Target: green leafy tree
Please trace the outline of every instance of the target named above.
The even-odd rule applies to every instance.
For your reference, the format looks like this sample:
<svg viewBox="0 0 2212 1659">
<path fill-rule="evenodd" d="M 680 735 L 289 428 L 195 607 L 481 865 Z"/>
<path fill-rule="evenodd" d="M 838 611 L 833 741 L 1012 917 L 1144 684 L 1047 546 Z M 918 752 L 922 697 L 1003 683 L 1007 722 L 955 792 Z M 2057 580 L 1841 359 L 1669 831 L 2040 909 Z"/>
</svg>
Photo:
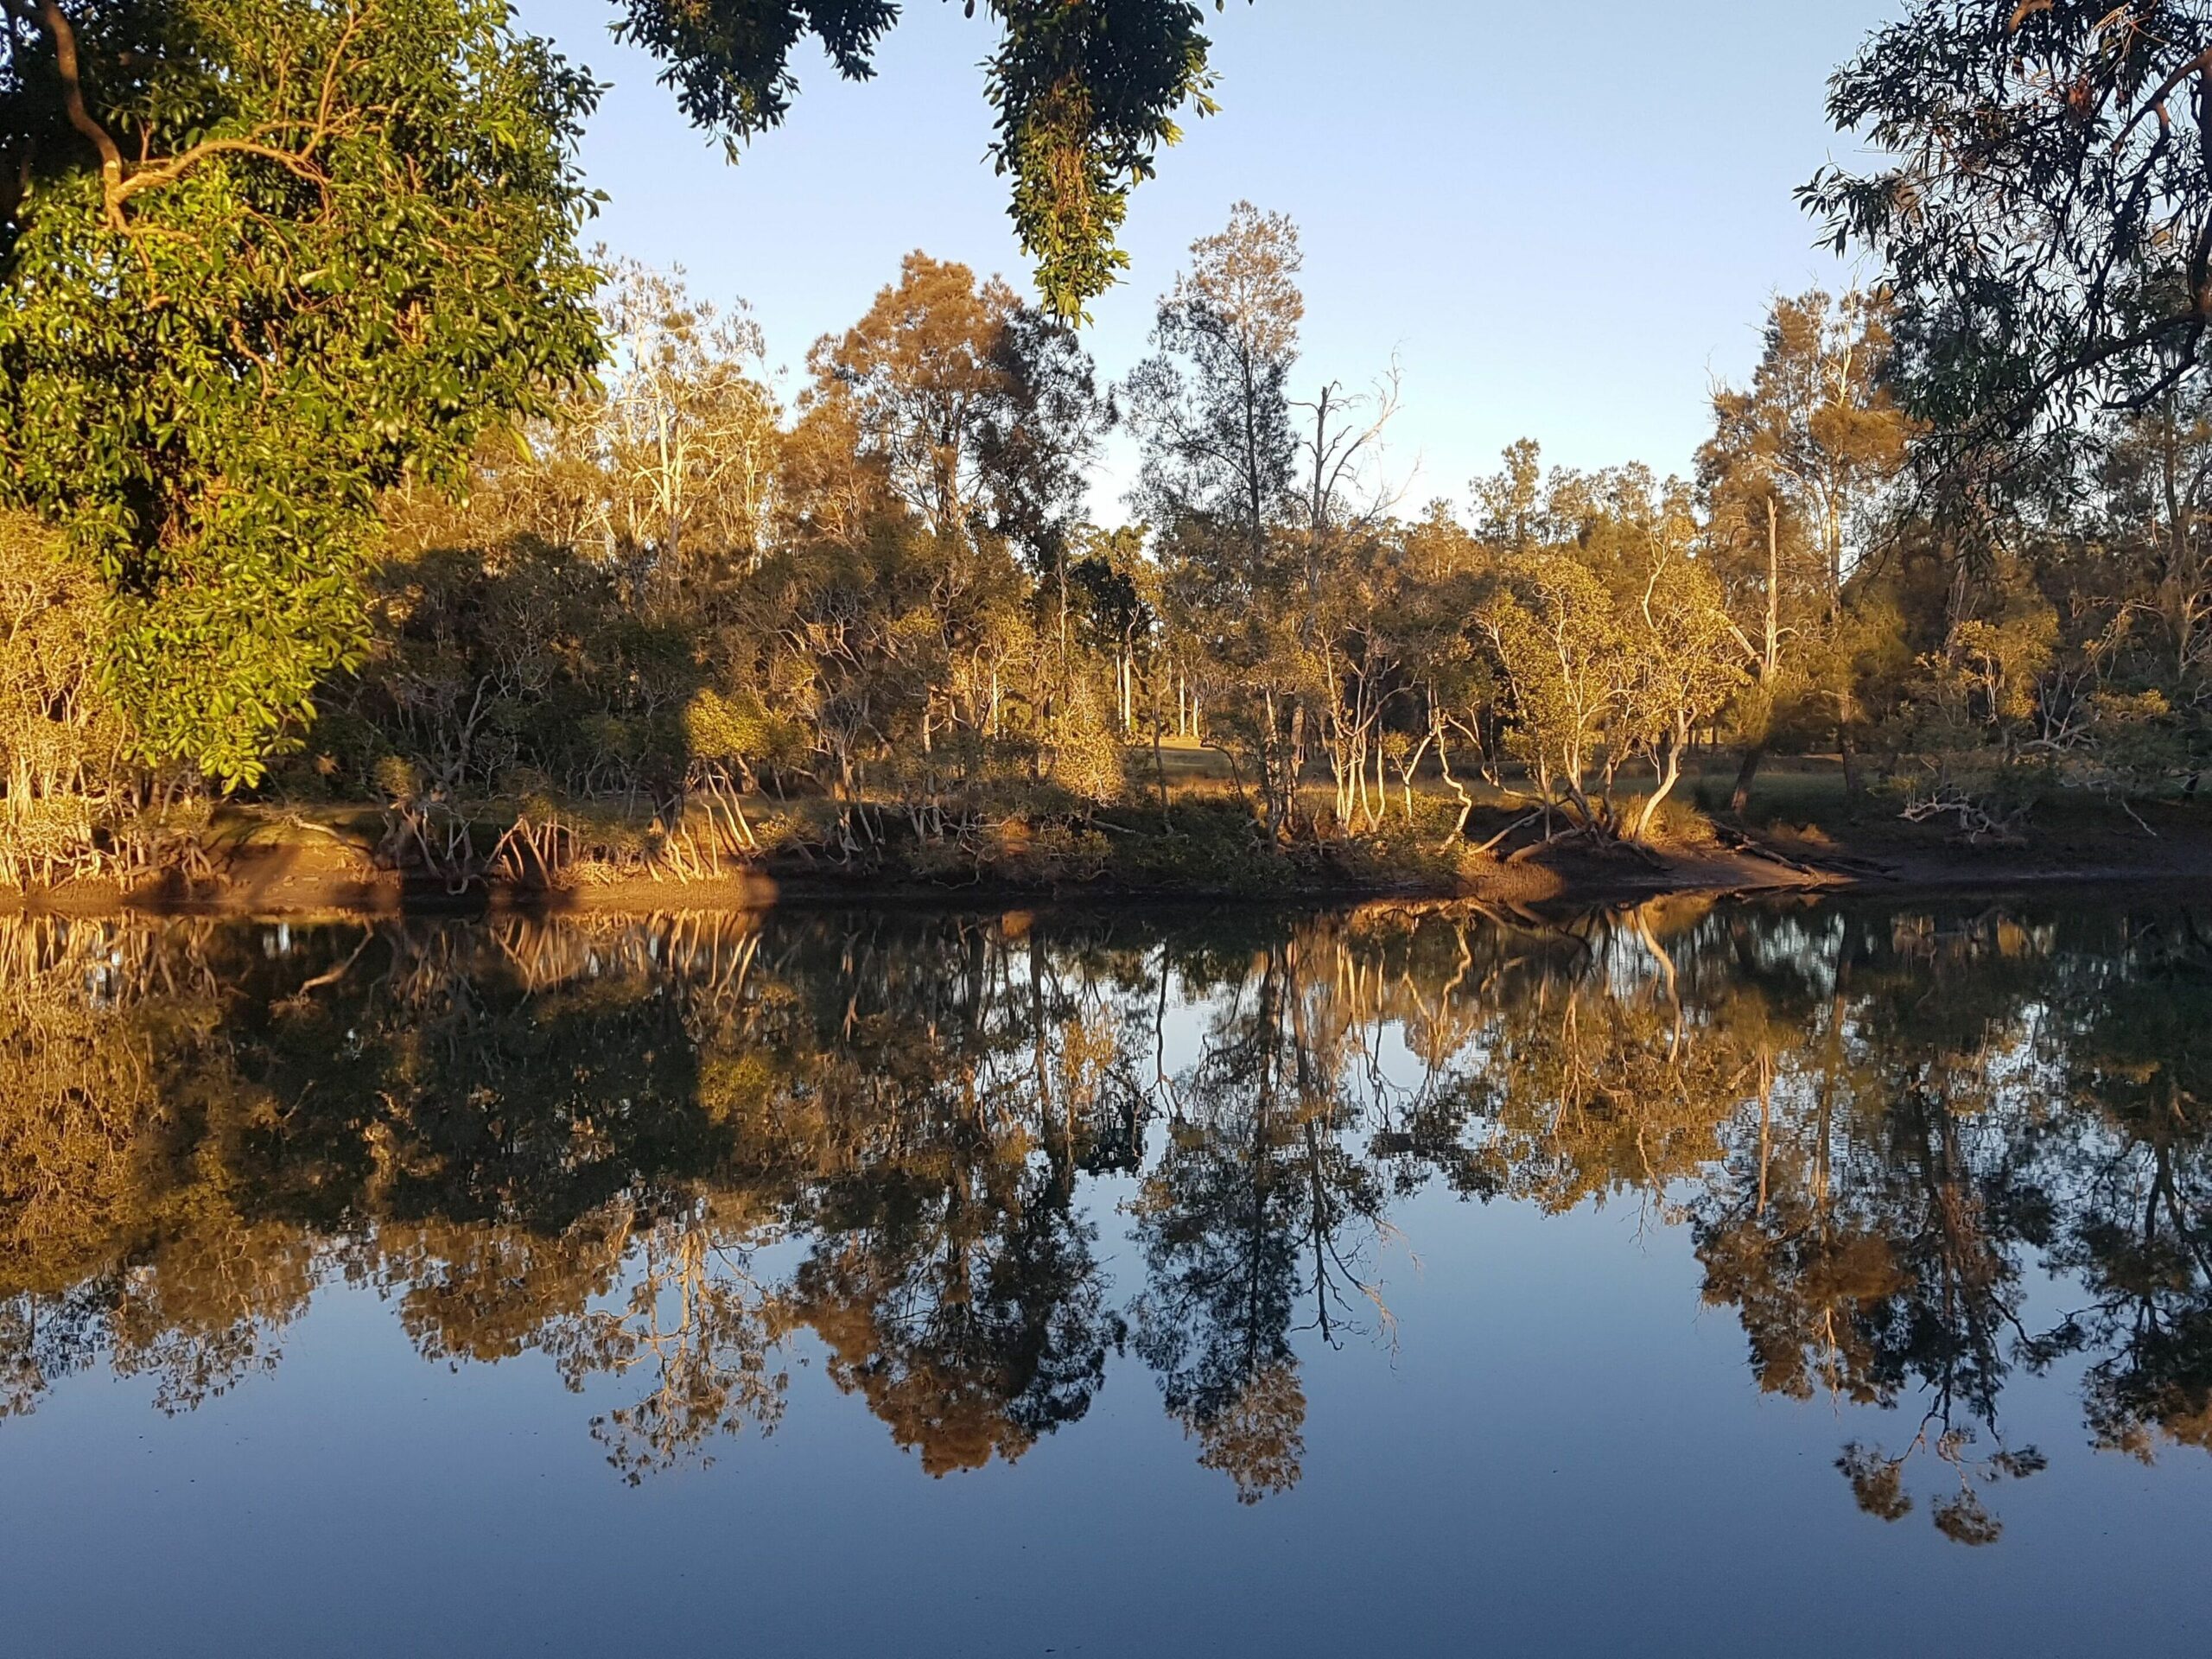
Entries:
<svg viewBox="0 0 2212 1659">
<path fill-rule="evenodd" d="M 1864 172 L 1827 168 L 1801 193 L 1841 248 L 1856 240 L 1886 260 L 1902 302 L 1912 407 L 1954 450 L 2011 438 L 2100 404 L 2145 408 L 2196 369 L 2212 314 L 2212 7 L 2189 0 L 1930 0 L 1878 30 L 1832 81 L 1828 111 L 1840 130 L 1861 136 L 1884 160 Z"/>
<path fill-rule="evenodd" d="M 1001 38 L 987 62 L 987 93 L 998 121 L 993 155 L 998 172 L 1012 179 L 1011 215 L 1049 309 L 1072 321 L 1128 267 L 1127 256 L 1115 245 L 1134 186 L 1152 175 L 1158 150 L 1180 137 L 1173 116 L 1185 106 L 1212 113 L 1208 40 L 1198 31 L 1204 10 L 1192 0 L 986 0 Z M 789 56 L 810 35 L 847 79 L 871 79 L 874 47 L 899 18 L 899 5 L 880 0 L 619 0 L 624 15 L 615 31 L 667 64 L 662 77 L 690 120 L 721 135 L 733 160 L 744 143 L 782 123 L 798 86 Z"/>
<path fill-rule="evenodd" d="M 597 87 L 542 41 L 514 31 L 505 0 L 143 0 L 133 5 L 10 0 L 0 45 L 0 142 L 11 178 L 0 219 L 0 501 L 66 524 L 105 575 L 116 618 L 109 675 L 149 758 L 188 760 L 227 785 L 252 780 L 311 711 L 318 677 L 358 660 L 365 641 L 361 578 L 380 493 L 410 479 L 456 485 L 477 440 L 499 422 L 545 407 L 550 387 L 585 375 L 598 356 L 590 271 L 573 242 L 591 201 L 574 163 L 574 143 Z"/>
</svg>

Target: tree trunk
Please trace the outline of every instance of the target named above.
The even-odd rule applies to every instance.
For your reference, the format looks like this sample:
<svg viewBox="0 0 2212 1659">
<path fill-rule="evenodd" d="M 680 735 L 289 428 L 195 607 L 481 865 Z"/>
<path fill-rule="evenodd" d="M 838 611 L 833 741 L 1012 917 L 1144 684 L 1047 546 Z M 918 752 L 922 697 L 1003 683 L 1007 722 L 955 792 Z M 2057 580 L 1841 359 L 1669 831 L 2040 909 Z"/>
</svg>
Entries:
<svg viewBox="0 0 2212 1659">
<path fill-rule="evenodd" d="M 1270 843 L 1279 838 L 1281 829 L 1280 791 L 1277 774 L 1281 768 L 1280 745 L 1274 695 L 1271 689 L 1263 693 L 1264 727 L 1262 752 L 1262 791 L 1266 831 Z"/>
<path fill-rule="evenodd" d="M 1159 664 L 1155 658 L 1152 671 L 1146 678 L 1151 714 L 1152 738 L 1151 745 L 1164 832 L 1172 830 L 1168 790 L 1162 753 L 1162 715 L 1160 705 Z"/>
<path fill-rule="evenodd" d="M 1762 660 L 1762 679 L 1770 686 L 1778 671 L 1780 632 L 1779 619 L 1778 506 L 1770 490 L 1766 501 L 1768 524 L 1768 570 L 1765 601 L 1764 655 Z"/>
<path fill-rule="evenodd" d="M 1729 810 L 1739 817 L 1747 811 L 1753 783 L 1766 754 L 1767 741 L 1763 738 L 1745 747 L 1730 798 Z"/>
<path fill-rule="evenodd" d="M 1635 838 L 1639 842 L 1648 841 L 1652 825 L 1663 802 L 1669 798 L 1680 779 L 1682 741 L 1680 737 L 1668 746 L 1664 763 L 1657 768 L 1657 779 L 1654 792 L 1644 801 L 1637 823 Z"/>
</svg>

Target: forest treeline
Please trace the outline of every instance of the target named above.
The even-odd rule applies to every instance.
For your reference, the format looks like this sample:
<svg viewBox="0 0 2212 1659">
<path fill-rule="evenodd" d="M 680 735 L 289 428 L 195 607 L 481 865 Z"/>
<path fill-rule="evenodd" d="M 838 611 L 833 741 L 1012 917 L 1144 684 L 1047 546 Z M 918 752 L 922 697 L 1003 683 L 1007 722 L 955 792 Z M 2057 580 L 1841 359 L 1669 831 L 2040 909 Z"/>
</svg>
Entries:
<svg viewBox="0 0 2212 1659">
<path fill-rule="evenodd" d="M 1692 1235 L 1706 1305 L 1738 1323 L 1758 1387 L 1783 1399 L 1896 1409 L 1896 1433 L 1838 1447 L 1855 1502 L 1889 1521 L 1916 1513 L 1967 1544 L 1996 1538 L 2003 1483 L 2034 1475 L 2046 1451 L 2007 1437 L 2006 1389 L 2066 1387 L 2094 1448 L 2147 1461 L 2212 1449 L 2212 1085 L 2203 1043 L 2212 940 L 2186 912 L 1730 906 L 1680 899 L 1548 926 L 1457 906 L 1294 920 L 1251 912 L 1181 925 L 1040 918 L 813 917 L 329 926 L 0 923 L 0 1415 L 32 1411 L 93 1365 L 147 1380 L 161 1408 L 182 1411 L 279 1363 L 289 1327 L 326 1284 L 374 1286 L 427 1360 L 546 1364 L 598 1402 L 588 1427 L 631 1480 L 774 1428 L 807 1351 L 933 1475 L 1012 1459 L 1082 1420 L 1106 1385 L 1147 1387 L 1240 1498 L 1255 1502 L 1298 1481 L 1306 1437 L 1305 1370 L 1327 1346 L 1397 1341 L 1393 1296 L 1423 1242 L 1400 1205 L 1429 1189 L 1555 1212 L 1620 1203 Z M 2049 1272 L 2068 1287 L 2054 1304 L 2029 1292 Z"/>
<path fill-rule="evenodd" d="M 1287 218 L 1240 204 L 1160 296 L 1147 359 L 1109 375 L 1071 321 L 1118 269 L 1111 241 L 1127 190 L 1206 79 L 1190 8 L 1147 6 L 1125 106 L 1053 103 L 1028 75 L 1068 42 L 1010 3 L 994 83 L 1019 225 L 1043 272 L 1044 299 L 918 251 L 855 323 L 779 376 L 749 313 L 578 244 L 590 204 L 573 151 L 597 86 L 492 0 L 174 0 L 131 9 L 79 3 L 7 10 L 0 99 L 16 181 L 0 199 L 0 563 L 8 635 L 0 643 L 0 876 L 19 885 L 193 863 L 215 801 L 372 804 L 386 860 L 458 885 L 634 868 L 680 876 L 783 859 L 937 875 L 1132 874 L 1196 881 L 1235 863 L 1322 854 L 1447 868 L 1555 836 L 1641 842 L 1693 828 L 1681 779 L 1694 750 L 1707 810 L 1744 812 L 1770 755 L 1833 756 L 1847 811 L 1907 816 L 1981 842 L 2022 836 L 2038 802 L 2075 791 L 2143 811 L 2195 791 L 2212 751 L 2212 571 L 2204 542 L 2212 409 L 2196 367 L 2205 314 L 2188 252 L 2211 194 L 2166 107 L 2212 60 L 2186 54 L 2202 7 L 2133 29 L 2130 8 L 1945 0 L 1878 32 L 1832 85 L 1831 113 L 1882 165 L 1813 181 L 1807 205 L 1881 273 L 1864 291 L 1777 298 L 1749 378 L 1713 391 L 1712 435 L 1687 471 L 1547 469 L 1535 442 L 1516 442 L 1457 505 L 1405 500 L 1387 448 L 1398 368 L 1348 387 L 1301 365 L 1299 233 Z M 685 112 L 735 141 L 781 118 L 791 36 L 699 35 L 670 9 L 633 0 L 626 29 L 668 63 Z M 1090 497 L 1102 442 L 1118 429 L 1142 461 L 1123 522 Z M 1179 791 L 1168 751 L 1204 746 L 1226 787 Z M 888 11 L 835 47 L 861 71 Z M 1065 162 L 1090 206 L 1039 194 Z M 1081 4 L 1055 27 L 1104 27 Z"/>
<path fill-rule="evenodd" d="M 2193 791 L 2212 740 L 2212 579 L 2196 519 L 2212 477 L 2212 418 L 2187 391 L 2100 426 L 2039 511 L 1993 547 L 1963 543 L 1914 490 L 1911 423 L 1885 386 L 1893 308 L 1879 293 L 1777 301 L 1750 383 L 1720 390 L 1694 477 L 1544 467 L 1535 442 L 1516 443 L 1458 509 L 1399 510 L 1382 447 L 1395 390 L 1299 384 L 1298 236 L 1287 220 L 1242 207 L 1160 303 L 1154 357 L 1109 385 L 1075 336 L 993 281 L 918 253 L 851 329 L 818 342 L 786 407 L 750 315 L 701 302 L 677 277 L 624 266 L 609 294 L 615 365 L 512 442 L 478 452 L 466 501 L 408 489 L 390 495 L 358 660 L 326 677 L 259 787 L 269 799 L 378 802 L 397 855 L 435 872 L 556 877 L 579 860 L 716 871 L 801 847 L 843 862 L 963 874 L 1015 861 L 1079 874 L 1106 860 L 1115 824 L 1219 837 L 1224 808 L 1255 846 L 1380 836 L 1462 848 L 1478 779 L 1539 831 L 1651 838 L 1695 745 L 1726 750 L 1739 811 L 1768 753 L 1840 753 L 1847 791 L 1890 791 L 1883 810 L 1948 817 L 1974 837 L 2012 835 L 2037 798 L 2069 788 L 2137 799 Z M 101 597 L 54 536 L 20 518 L 8 527 L 9 866 L 19 881 L 174 848 L 207 811 L 194 768 L 150 768 L 104 677 Z M 1142 446 L 1135 523 L 1108 531 L 1084 518 L 1085 485 L 1104 434 L 1118 423 Z M 1179 801 L 1164 747 L 1220 755 L 1230 782 L 1215 802 Z"/>
</svg>

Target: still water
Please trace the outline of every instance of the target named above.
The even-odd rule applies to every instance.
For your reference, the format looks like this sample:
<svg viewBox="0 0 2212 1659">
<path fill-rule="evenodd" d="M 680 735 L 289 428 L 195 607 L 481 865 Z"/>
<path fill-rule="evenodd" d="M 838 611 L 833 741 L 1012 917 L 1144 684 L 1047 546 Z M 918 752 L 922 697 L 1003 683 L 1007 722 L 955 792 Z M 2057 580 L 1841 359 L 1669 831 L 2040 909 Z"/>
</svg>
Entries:
<svg viewBox="0 0 2212 1659">
<path fill-rule="evenodd" d="M 2203 1654 L 2212 1640 L 2212 920 L 2165 900 L 1647 906 L 1552 922 L 1452 907 L 1354 913 L 879 914 L 384 925 L 0 923 L 0 1652 L 26 1655 L 804 1654 Z"/>
</svg>

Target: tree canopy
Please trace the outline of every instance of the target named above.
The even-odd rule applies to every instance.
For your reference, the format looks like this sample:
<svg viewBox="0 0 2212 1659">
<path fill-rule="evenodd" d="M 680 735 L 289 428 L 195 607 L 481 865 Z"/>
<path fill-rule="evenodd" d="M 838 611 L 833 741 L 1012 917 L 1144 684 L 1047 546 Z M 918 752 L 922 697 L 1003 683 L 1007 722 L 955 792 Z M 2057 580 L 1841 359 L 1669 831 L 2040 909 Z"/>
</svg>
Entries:
<svg viewBox="0 0 2212 1659">
<path fill-rule="evenodd" d="M 575 245 L 590 205 L 573 151 L 596 86 L 545 43 L 512 29 L 505 0 L 137 0 L 124 5 L 10 0 L 0 73 L 0 142 L 16 183 L 0 209 L 0 499 L 64 524 L 116 595 L 112 675 L 152 759 L 188 760 L 220 780 L 251 779 L 285 730 L 308 717 L 318 677 L 359 658 L 366 626 L 359 582 L 380 493 L 408 481 L 456 485 L 481 435 L 588 372 L 598 356 L 592 272 Z"/>
<path fill-rule="evenodd" d="M 1942 439 L 2006 439 L 2094 407 L 2146 408 L 2197 368 L 2212 319 L 2212 6 L 2189 0 L 1923 0 L 1878 30 L 1833 80 L 1828 109 L 1839 130 L 1861 136 L 1882 157 L 1868 169 L 1827 168 L 1802 193 L 1840 249 L 1859 241 L 1885 260 L 1901 307 L 1899 340 L 1914 409 Z"/>
<path fill-rule="evenodd" d="M 22 587 L 92 625 L 86 652 L 27 664 L 10 743 L 16 867 L 49 872 L 140 858 L 178 799 L 251 786 L 349 791 L 395 814 L 392 847 L 465 885 L 492 868 L 468 815 L 505 811 L 549 880 L 587 843 L 620 860 L 765 858 L 766 846 L 970 874 L 999 856 L 1084 873 L 1109 858 L 1099 815 L 1142 797 L 1178 840 L 1166 743 L 1211 749 L 1263 862 L 1399 830 L 1434 858 L 1481 857 L 1521 832 L 1651 839 L 1706 791 L 1698 751 L 1734 747 L 1740 817 L 1768 751 L 1836 754 L 1851 811 L 1878 790 L 1986 838 L 2053 788 L 2187 798 L 2212 755 L 2212 559 L 2202 550 L 2208 419 L 2196 367 L 2212 288 L 2206 143 L 2183 142 L 2184 92 L 2212 133 L 2212 4 L 1923 3 L 1878 35 L 1833 83 L 1833 113 L 1884 154 L 1807 188 L 1835 238 L 1871 246 L 1888 269 L 1865 290 L 1777 300 L 1749 382 L 1719 391 L 1694 482 L 1635 463 L 1547 474 L 1530 439 L 1454 505 L 1402 510 L 1382 447 L 1401 386 L 1395 362 L 1351 390 L 1301 364 L 1300 234 L 1287 216 L 1240 201 L 1158 301 L 1149 356 L 1106 384 L 1071 321 L 1112 272 L 1122 207 L 1185 103 L 1207 106 L 1202 6 L 1158 0 L 991 4 L 1000 151 L 1046 296 L 917 250 L 852 327 L 819 340 L 786 392 L 747 309 L 692 296 L 680 275 L 582 254 L 577 133 L 600 88 L 492 0 L 0 0 L 0 518 Z M 809 42 L 859 78 L 901 14 L 894 3 L 623 1 L 618 29 L 660 59 L 683 111 L 737 147 L 784 118 Z M 1134 524 L 1089 522 L 1102 436 L 1119 426 L 1135 441 Z M 1459 766 L 1530 810 L 1485 840 Z M 562 811 L 613 799 L 621 827 L 547 829 Z M 761 839 L 760 794 L 813 797 Z"/>
<path fill-rule="evenodd" d="M 996 116 L 995 168 L 1012 182 L 1010 213 L 1024 250 L 1036 260 L 1038 287 L 1049 310 L 1073 321 L 1128 267 L 1116 240 L 1134 186 L 1153 175 L 1158 150 L 1178 141 L 1177 113 L 1186 107 L 1211 113 L 1209 46 L 1196 0 L 985 0 L 1001 33 L 987 64 L 987 94 Z M 620 0 L 617 33 L 660 59 L 681 109 L 698 125 L 721 135 L 734 159 L 747 141 L 783 122 L 798 86 L 790 56 L 810 35 L 847 79 L 871 78 L 875 46 L 899 18 L 900 6 L 887 0 Z"/>
</svg>

